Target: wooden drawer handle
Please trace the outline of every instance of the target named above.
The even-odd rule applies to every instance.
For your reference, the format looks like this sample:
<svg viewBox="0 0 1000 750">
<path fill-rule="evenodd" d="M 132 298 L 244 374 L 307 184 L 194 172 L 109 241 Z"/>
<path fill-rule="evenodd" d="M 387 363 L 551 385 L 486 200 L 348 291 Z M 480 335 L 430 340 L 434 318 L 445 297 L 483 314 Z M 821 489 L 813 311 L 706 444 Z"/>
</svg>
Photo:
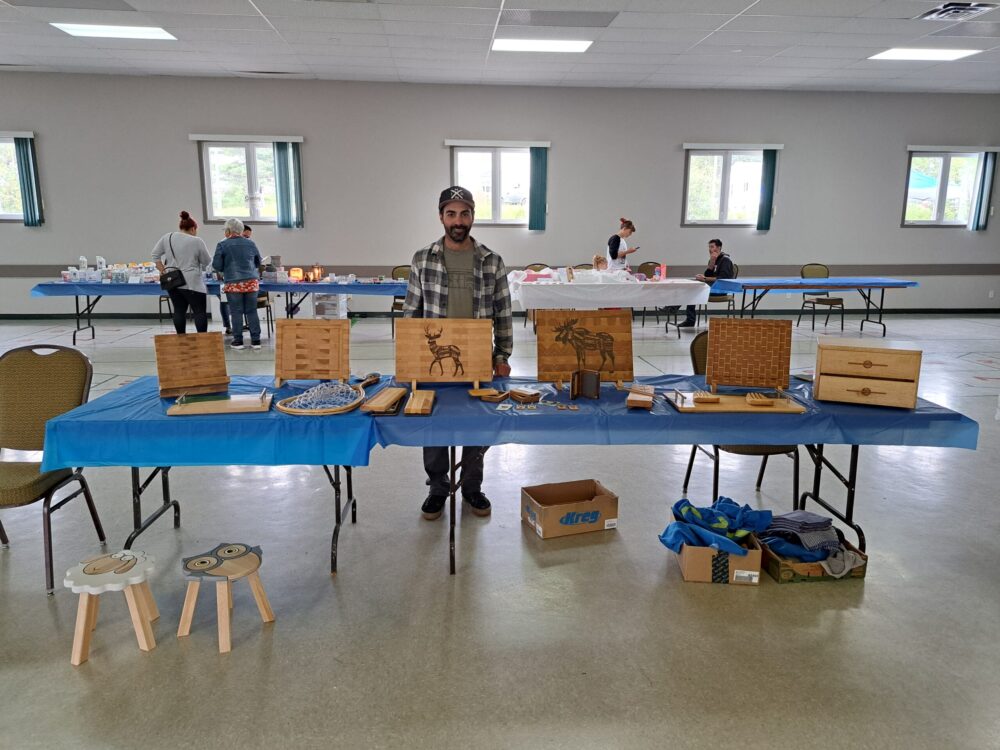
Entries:
<svg viewBox="0 0 1000 750">
<path fill-rule="evenodd" d="M 886 393 L 884 392 L 873 391 L 870 387 L 864 387 L 860 389 L 846 389 L 850 392 L 858 393 L 863 396 L 878 395 L 886 395 Z"/>
<path fill-rule="evenodd" d="M 877 366 L 887 367 L 889 365 L 886 363 L 874 363 L 870 360 L 866 360 L 862 362 L 853 362 L 849 361 L 848 364 L 853 365 L 858 365 L 862 366 L 867 369 Z"/>
</svg>

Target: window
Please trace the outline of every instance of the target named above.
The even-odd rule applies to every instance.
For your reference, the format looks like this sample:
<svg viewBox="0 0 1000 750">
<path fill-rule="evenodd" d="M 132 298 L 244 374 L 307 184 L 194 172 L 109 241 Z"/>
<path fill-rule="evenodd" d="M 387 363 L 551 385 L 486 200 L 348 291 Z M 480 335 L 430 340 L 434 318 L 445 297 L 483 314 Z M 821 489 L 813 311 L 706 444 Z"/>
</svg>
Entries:
<svg viewBox="0 0 1000 750">
<path fill-rule="evenodd" d="M 207 220 L 214 221 L 236 218 L 264 223 L 277 222 L 278 217 L 275 172 L 274 144 L 270 142 L 247 143 L 235 142 L 202 142 L 202 162 Z"/>
<path fill-rule="evenodd" d="M 757 225 L 761 203 L 761 184 L 765 150 L 737 150 L 733 149 L 703 150 L 688 149 L 687 154 L 687 178 L 684 224 L 716 224 Z"/>
<path fill-rule="evenodd" d="M 529 224 L 529 206 L 531 195 L 531 166 L 530 149 L 526 147 L 456 147 L 453 151 L 453 183 L 467 188 L 472 192 L 476 202 L 475 216 L 477 223 L 486 223 L 525 226 Z"/>
<path fill-rule="evenodd" d="M 0 220 L 23 221 L 22 197 L 14 142 L 14 138 L 0 138 Z"/>
<path fill-rule="evenodd" d="M 939 153 L 911 152 L 908 174 L 904 214 L 904 226 L 967 226 L 975 208 L 984 172 L 982 168 L 983 154 L 979 153 L 943 152 Z"/>
</svg>

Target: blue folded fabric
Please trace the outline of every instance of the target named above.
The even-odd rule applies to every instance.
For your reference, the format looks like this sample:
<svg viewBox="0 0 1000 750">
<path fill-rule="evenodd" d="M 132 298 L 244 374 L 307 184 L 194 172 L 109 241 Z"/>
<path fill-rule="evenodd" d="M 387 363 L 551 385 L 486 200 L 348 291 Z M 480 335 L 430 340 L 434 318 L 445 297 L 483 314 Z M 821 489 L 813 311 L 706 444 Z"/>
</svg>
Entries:
<svg viewBox="0 0 1000 750">
<path fill-rule="evenodd" d="M 826 560 L 830 553 L 827 549 L 811 550 L 804 547 L 777 536 L 767 536 L 761 538 L 761 542 L 765 543 L 773 552 L 783 557 L 789 557 L 796 558 L 803 562 L 817 562 Z"/>
</svg>

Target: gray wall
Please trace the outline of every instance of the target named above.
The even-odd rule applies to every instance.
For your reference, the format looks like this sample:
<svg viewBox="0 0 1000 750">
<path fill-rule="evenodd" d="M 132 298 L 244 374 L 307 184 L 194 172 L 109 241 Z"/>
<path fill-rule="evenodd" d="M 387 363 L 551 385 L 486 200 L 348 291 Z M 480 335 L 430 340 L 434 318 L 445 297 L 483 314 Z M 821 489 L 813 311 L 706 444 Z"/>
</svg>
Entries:
<svg viewBox="0 0 1000 750">
<path fill-rule="evenodd" d="M 254 234 L 264 253 L 281 253 L 286 265 L 397 265 L 439 234 L 435 197 L 450 181 L 450 158 L 443 139 L 550 140 L 548 230 L 482 227 L 474 233 L 514 266 L 541 260 L 561 264 L 585 262 L 616 228 L 619 215 L 635 219 L 641 252 L 632 258 L 662 260 L 675 267 L 703 264 L 707 238 L 720 236 L 746 275 L 783 266 L 787 272 L 810 260 L 837 266 L 877 265 L 879 270 L 920 280 L 920 290 L 893 293 L 888 304 L 898 307 L 997 307 L 988 291 L 1000 288 L 1000 216 L 995 216 L 988 231 L 900 227 L 908 144 L 982 145 L 1000 142 L 1000 96 L 524 88 L 185 78 L 0 74 L 0 130 L 32 130 L 36 133 L 46 217 L 44 228 L 0 223 L 0 313 L 67 311 L 69 301 L 28 299 L 27 293 L 37 279 L 17 278 L 17 265 L 75 263 L 78 255 L 104 255 L 110 262 L 145 258 L 157 237 L 175 226 L 177 212 L 184 207 L 200 218 L 203 213 L 196 143 L 188 141 L 188 133 L 291 134 L 302 135 L 306 228 L 298 231 L 259 227 Z M 746 228 L 686 228 L 680 226 L 685 141 L 781 143 L 773 229 L 765 234 Z M 128 299 L 103 301 L 101 310 L 151 310 L 151 300 Z M 214 224 L 201 232 L 211 246 L 221 233 Z M 912 264 L 939 265 L 912 273 Z"/>
</svg>

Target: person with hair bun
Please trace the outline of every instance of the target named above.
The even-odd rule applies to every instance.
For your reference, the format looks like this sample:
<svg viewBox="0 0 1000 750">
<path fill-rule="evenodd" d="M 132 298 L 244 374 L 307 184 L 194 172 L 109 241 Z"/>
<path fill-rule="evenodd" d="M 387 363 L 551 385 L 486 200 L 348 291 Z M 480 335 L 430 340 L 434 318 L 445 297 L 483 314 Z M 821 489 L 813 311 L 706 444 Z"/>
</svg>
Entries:
<svg viewBox="0 0 1000 750">
<path fill-rule="evenodd" d="M 635 231 L 635 224 L 630 220 L 623 217 L 620 220 L 620 228 L 618 232 L 610 237 L 607 244 L 607 251 L 606 255 L 609 271 L 628 270 L 626 256 L 635 252 L 640 247 L 629 248 L 626 241 Z"/>
<path fill-rule="evenodd" d="M 167 291 L 172 304 L 172 316 L 175 329 L 178 334 L 185 334 L 188 308 L 192 311 L 197 333 L 207 332 L 207 290 L 202 272 L 211 267 L 212 259 L 203 240 L 197 236 L 198 224 L 187 211 L 180 211 L 179 232 L 171 232 L 161 237 L 152 250 L 152 258 L 161 274 L 168 268 L 177 268 L 182 272 L 186 284 Z"/>
</svg>

